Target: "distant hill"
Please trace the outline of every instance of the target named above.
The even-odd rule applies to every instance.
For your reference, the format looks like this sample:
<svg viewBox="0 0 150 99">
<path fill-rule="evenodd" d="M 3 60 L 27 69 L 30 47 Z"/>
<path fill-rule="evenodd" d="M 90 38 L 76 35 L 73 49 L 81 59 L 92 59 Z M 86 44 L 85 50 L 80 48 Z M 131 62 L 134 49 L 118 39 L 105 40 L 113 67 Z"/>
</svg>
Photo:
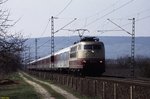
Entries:
<svg viewBox="0 0 150 99">
<path fill-rule="evenodd" d="M 111 59 L 119 57 L 128 55 L 129 56 L 130 56 L 131 50 L 131 37 L 117 37 L 101 36 L 103 37 L 98 37 L 100 40 L 104 42 L 105 46 L 106 57 L 107 59 L 111 58 Z M 135 48 L 135 54 L 136 56 L 139 55 L 147 57 L 150 57 L 150 37 L 136 37 Z M 38 57 L 42 57 L 47 55 L 50 54 L 51 51 L 50 46 L 51 45 L 50 38 L 48 37 L 44 37 L 42 38 L 38 38 L 38 43 L 37 41 L 38 49 Z M 75 42 L 79 40 L 79 37 L 77 36 L 71 36 L 69 37 L 55 37 L 55 51 L 59 50 L 60 49 L 64 48 L 71 45 Z M 35 54 L 35 39 L 33 38 L 31 38 L 27 40 L 26 45 L 31 47 L 31 57 L 34 58 Z"/>
</svg>

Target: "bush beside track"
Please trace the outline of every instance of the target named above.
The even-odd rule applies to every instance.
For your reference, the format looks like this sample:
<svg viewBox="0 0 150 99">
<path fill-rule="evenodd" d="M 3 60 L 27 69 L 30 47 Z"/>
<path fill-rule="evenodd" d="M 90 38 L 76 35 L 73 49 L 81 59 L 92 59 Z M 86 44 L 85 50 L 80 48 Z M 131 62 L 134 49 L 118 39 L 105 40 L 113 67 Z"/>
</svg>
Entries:
<svg viewBox="0 0 150 99">
<path fill-rule="evenodd" d="M 12 74 L 6 81 L 6 79 L 2 81 L 1 79 L 0 84 L 1 82 L 0 87 L 0 99 L 2 98 L 3 99 L 40 99 L 40 96 L 35 92 L 34 88 L 24 81 L 18 74 L 19 73 L 16 73 Z"/>
</svg>

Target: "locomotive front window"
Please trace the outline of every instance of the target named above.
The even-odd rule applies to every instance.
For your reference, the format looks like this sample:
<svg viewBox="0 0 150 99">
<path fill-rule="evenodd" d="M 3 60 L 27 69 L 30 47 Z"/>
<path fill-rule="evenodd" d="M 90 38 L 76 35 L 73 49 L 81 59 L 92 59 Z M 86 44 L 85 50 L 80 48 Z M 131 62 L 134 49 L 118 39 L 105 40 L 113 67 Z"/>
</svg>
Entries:
<svg viewBox="0 0 150 99">
<path fill-rule="evenodd" d="M 99 45 L 95 45 L 94 44 L 93 49 L 101 49 L 101 46 Z"/>
<path fill-rule="evenodd" d="M 97 50 L 101 49 L 101 46 L 99 45 L 86 45 L 85 44 L 84 49 L 91 50 Z"/>
</svg>

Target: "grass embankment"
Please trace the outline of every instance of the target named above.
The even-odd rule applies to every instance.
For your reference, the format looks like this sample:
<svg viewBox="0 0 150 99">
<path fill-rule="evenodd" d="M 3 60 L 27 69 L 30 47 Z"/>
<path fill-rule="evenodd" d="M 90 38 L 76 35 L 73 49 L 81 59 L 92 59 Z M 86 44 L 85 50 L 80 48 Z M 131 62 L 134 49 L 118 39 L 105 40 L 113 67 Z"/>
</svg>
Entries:
<svg viewBox="0 0 150 99">
<path fill-rule="evenodd" d="M 51 83 L 56 85 L 57 86 L 58 86 L 63 89 L 67 91 L 68 92 L 69 92 L 80 99 L 98 99 L 100 98 L 86 96 L 82 94 L 81 94 L 78 92 L 73 90 L 73 88 L 71 88 L 66 85 L 59 84 L 49 80 L 44 80 L 47 82 L 51 82 Z"/>
<path fill-rule="evenodd" d="M 8 78 L 11 82 L 12 83 L 0 85 L 0 99 L 40 99 L 40 96 L 35 92 L 34 88 L 27 83 L 20 77 L 18 73 L 15 73 L 13 74 Z"/>
<path fill-rule="evenodd" d="M 30 77 L 26 75 L 23 73 L 22 73 L 26 78 L 32 81 L 37 83 L 47 90 L 52 96 L 53 97 L 56 99 L 67 99 L 65 97 L 55 91 L 49 86 L 40 82 L 36 81 Z M 36 79 L 41 80 L 41 79 L 39 79 L 35 77 Z M 46 80 L 44 80 L 44 81 L 45 81 Z M 43 80 L 42 80 L 42 81 L 43 81 Z"/>
<path fill-rule="evenodd" d="M 92 99 L 92 97 L 84 96 L 86 95 L 81 95 L 79 92 L 75 91 L 71 88 L 70 88 L 67 86 L 56 83 L 50 80 L 42 79 L 44 78 L 39 78 L 34 76 L 34 78 L 39 79 L 37 80 L 41 80 L 48 83 L 53 84 L 60 87 L 61 88 L 72 94 L 80 99 Z M 59 97 L 59 95 L 56 91 L 56 94 L 55 91 L 50 87 L 49 86 L 39 82 L 35 81 L 35 82 L 36 82 L 42 86 L 46 89 L 51 93 L 52 93 L 53 97 L 54 97 L 57 99 L 66 99 L 64 98 L 63 97 L 63 96 L 60 98 L 56 98 L 55 95 L 56 96 Z M 34 80 L 29 77 L 25 75 L 24 76 L 33 81 L 34 81 Z M 94 99 L 96 99 L 95 97 Z M 57 95 L 58 95 L 58 96 L 57 96 Z"/>
</svg>

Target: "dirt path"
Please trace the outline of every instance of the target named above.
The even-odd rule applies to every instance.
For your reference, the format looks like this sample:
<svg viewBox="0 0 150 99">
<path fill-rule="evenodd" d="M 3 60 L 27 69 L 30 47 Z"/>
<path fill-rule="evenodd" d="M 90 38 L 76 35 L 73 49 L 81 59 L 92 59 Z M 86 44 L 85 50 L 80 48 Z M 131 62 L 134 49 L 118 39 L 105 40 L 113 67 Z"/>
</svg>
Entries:
<svg viewBox="0 0 150 99">
<path fill-rule="evenodd" d="M 44 84 L 49 86 L 54 90 L 62 95 L 67 99 L 80 99 L 76 97 L 70 93 L 64 90 L 59 87 L 54 85 L 47 82 L 42 81 L 30 76 L 31 75 L 29 75 L 25 73 L 24 74 L 29 77 L 30 77 L 36 81 L 37 81 Z"/>
<path fill-rule="evenodd" d="M 21 77 L 28 83 L 32 86 L 34 87 L 35 91 L 41 95 L 42 97 L 42 99 L 56 99 L 50 95 L 48 91 L 38 84 L 34 82 L 29 80 L 20 73 L 19 72 L 20 77 Z"/>
</svg>

